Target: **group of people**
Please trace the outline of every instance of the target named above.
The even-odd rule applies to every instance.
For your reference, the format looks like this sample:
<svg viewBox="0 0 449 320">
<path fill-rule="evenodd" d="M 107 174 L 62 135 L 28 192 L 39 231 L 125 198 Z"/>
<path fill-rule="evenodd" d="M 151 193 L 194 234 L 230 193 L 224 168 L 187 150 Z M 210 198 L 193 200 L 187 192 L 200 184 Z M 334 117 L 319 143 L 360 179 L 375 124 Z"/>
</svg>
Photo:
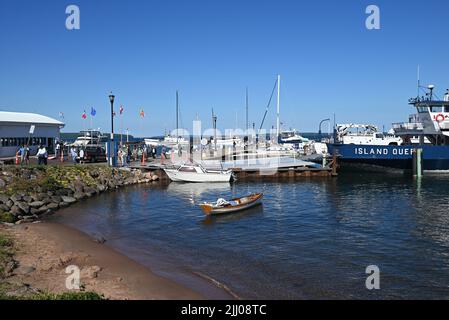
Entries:
<svg viewBox="0 0 449 320">
<path fill-rule="evenodd" d="M 72 159 L 73 164 L 77 164 L 79 158 L 79 163 L 82 164 L 84 163 L 85 159 L 84 160 L 85 155 L 85 151 L 84 148 L 80 148 L 78 151 L 76 147 L 71 147 L 70 150 L 70 155 Z"/>
<path fill-rule="evenodd" d="M 30 163 L 30 154 L 31 150 L 27 144 L 25 144 L 20 147 L 17 152 L 16 155 L 19 159 L 20 164 L 23 165 L 29 165 Z M 38 164 L 39 165 L 47 165 L 48 155 L 47 149 L 44 145 L 40 145 L 37 152 Z"/>
<path fill-rule="evenodd" d="M 121 164 L 121 166 L 126 167 L 131 160 L 136 161 L 142 158 L 142 154 L 144 154 L 146 158 L 151 158 L 156 159 L 157 153 L 156 147 L 155 146 L 147 147 L 146 145 L 143 147 L 136 148 L 132 148 L 128 145 L 129 146 L 120 146 L 118 152 L 118 158 Z"/>
</svg>

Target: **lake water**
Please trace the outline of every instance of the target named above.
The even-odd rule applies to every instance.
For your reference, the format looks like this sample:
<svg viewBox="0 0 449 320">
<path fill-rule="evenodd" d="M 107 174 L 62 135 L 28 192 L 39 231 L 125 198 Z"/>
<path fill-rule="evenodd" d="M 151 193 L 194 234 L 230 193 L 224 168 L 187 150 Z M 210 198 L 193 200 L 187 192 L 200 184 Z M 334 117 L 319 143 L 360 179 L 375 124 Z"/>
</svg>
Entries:
<svg viewBox="0 0 449 320">
<path fill-rule="evenodd" d="M 178 274 L 178 279 L 188 283 L 188 273 L 200 272 L 225 284 L 242 298 L 295 299 L 365 298 L 370 299 L 401 298 L 449 298 L 449 177 L 426 176 L 420 181 L 406 176 L 353 173 L 333 178 L 302 180 L 291 182 L 238 182 L 234 184 L 181 184 L 134 186 L 101 195 L 74 205 L 52 218 L 93 235 L 100 235 L 107 239 L 107 244 L 137 260 L 163 275 Z M 198 206 L 200 202 L 245 195 L 252 192 L 264 192 L 263 206 L 242 213 L 206 219 Z M 377 265 L 380 270 L 380 290 L 368 291 L 365 286 L 366 268 L 370 265 Z"/>
</svg>

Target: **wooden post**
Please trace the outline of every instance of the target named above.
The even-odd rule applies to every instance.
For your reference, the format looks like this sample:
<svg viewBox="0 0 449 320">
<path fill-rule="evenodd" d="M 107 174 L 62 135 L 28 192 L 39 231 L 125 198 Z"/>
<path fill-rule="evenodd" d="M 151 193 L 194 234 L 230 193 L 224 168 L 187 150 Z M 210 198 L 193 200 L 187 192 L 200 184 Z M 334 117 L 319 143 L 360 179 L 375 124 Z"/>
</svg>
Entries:
<svg viewBox="0 0 449 320">
<path fill-rule="evenodd" d="M 418 148 L 417 151 L 417 177 L 419 178 L 423 176 L 423 150 L 422 148 Z"/>
<path fill-rule="evenodd" d="M 337 176 L 337 157 L 336 152 L 334 147 L 333 155 L 332 170 L 332 176 Z"/>
</svg>

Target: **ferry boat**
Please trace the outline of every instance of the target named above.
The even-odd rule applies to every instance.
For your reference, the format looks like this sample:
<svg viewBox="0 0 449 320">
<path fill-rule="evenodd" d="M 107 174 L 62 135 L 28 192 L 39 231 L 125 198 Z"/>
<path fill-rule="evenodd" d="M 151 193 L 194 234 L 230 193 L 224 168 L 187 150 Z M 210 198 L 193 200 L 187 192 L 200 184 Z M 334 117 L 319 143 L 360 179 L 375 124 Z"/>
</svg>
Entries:
<svg viewBox="0 0 449 320">
<path fill-rule="evenodd" d="M 70 147 L 85 147 L 89 145 L 101 145 L 107 142 L 107 137 L 103 135 L 102 134 L 99 130 L 82 130 L 79 135 L 73 143 L 67 145 Z"/>
<path fill-rule="evenodd" d="M 330 154 L 336 154 L 341 164 L 349 163 L 366 164 L 384 167 L 395 168 L 405 170 L 411 170 L 413 167 L 413 158 L 417 148 L 422 149 L 422 161 L 423 171 L 432 172 L 449 171 L 449 88 L 447 91 L 443 100 L 434 99 L 435 95 L 433 93 L 434 85 L 427 86 L 428 91 L 425 96 L 413 98 L 409 99 L 409 104 L 416 108 L 417 114 L 415 123 L 408 122 L 401 124 L 394 124 L 393 128 L 395 135 L 401 138 L 403 143 L 399 145 L 359 144 L 347 144 L 337 140 L 337 136 L 335 143 L 329 144 L 328 149 Z"/>
</svg>

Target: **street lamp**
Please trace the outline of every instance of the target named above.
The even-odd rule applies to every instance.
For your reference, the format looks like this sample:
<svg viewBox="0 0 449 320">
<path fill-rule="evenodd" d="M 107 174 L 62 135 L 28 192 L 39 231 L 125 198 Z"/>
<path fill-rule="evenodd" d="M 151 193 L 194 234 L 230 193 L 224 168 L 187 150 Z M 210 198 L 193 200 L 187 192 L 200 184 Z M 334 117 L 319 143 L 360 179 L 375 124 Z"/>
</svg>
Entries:
<svg viewBox="0 0 449 320">
<path fill-rule="evenodd" d="M 111 166 L 115 166 L 115 154 L 114 135 L 114 112 L 113 107 L 115 96 L 111 93 L 109 96 L 109 98 L 111 106 L 111 131 L 110 142 L 111 140 L 110 147 L 110 164 Z"/>
<path fill-rule="evenodd" d="M 216 127 L 217 121 L 217 117 L 214 113 L 213 117 L 213 121 L 214 133 L 214 138 L 215 152 L 217 149 L 217 125 Z"/>
<path fill-rule="evenodd" d="M 319 134 L 321 138 L 322 131 L 321 128 L 323 123 L 327 121 L 330 121 L 330 119 L 325 119 L 321 121 L 319 125 Z"/>
</svg>

